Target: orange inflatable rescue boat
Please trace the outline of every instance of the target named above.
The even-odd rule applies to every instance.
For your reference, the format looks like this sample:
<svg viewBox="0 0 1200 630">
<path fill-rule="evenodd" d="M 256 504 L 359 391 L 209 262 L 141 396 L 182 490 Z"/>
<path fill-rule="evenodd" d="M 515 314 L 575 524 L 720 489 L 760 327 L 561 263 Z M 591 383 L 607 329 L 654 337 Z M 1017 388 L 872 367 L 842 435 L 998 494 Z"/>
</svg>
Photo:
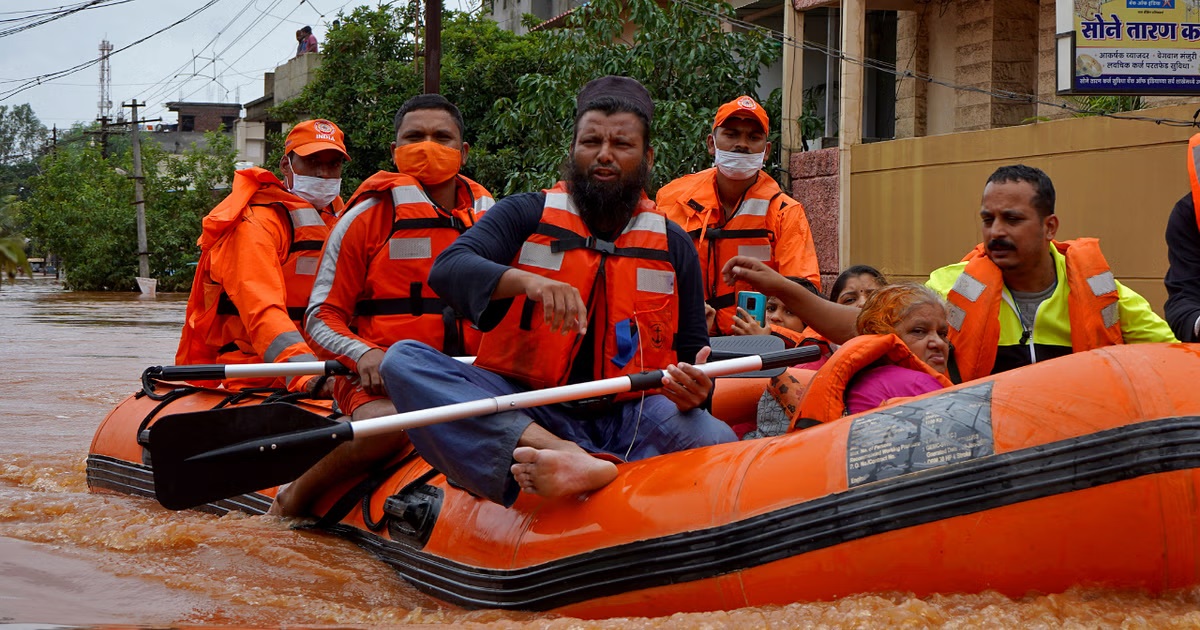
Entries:
<svg viewBox="0 0 1200 630">
<path fill-rule="evenodd" d="M 616 481 L 584 498 L 546 500 L 524 494 L 510 510 L 471 495 L 450 483 L 413 453 L 401 454 L 386 471 L 332 488 L 318 508 L 329 513 L 320 525 L 353 539 L 391 565 L 417 587 L 445 601 L 468 607 L 549 610 L 578 617 L 649 616 L 837 598 L 856 593 L 894 591 L 927 594 L 995 590 L 1014 597 L 1036 590 L 1057 593 L 1077 584 L 1156 591 L 1200 585 L 1200 392 L 1200 345 L 1118 345 L 1036 364 L 779 437 L 720 445 L 622 464 Z M 153 460 L 145 435 L 164 418 L 214 407 L 228 393 L 199 389 L 157 400 L 144 394 L 127 399 L 102 422 L 92 445 L 86 470 L 91 488 L 154 497 Z M 273 489 L 204 505 L 210 511 L 265 511 Z M 250 396 L 224 404 L 235 409 L 262 402 Z M 319 415 L 329 410 L 298 402 Z"/>
</svg>

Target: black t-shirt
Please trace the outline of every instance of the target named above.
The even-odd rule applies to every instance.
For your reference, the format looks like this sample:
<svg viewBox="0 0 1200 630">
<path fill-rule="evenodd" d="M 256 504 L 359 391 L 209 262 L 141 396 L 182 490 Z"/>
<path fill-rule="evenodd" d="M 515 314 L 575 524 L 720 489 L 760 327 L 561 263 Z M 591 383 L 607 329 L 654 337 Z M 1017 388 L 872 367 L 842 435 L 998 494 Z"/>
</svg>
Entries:
<svg viewBox="0 0 1200 630">
<path fill-rule="evenodd" d="M 1197 226 L 1193 197 L 1189 191 L 1174 207 L 1169 217 L 1165 236 L 1169 265 L 1164 281 L 1168 294 L 1164 307 L 1165 318 L 1177 338 L 1184 342 L 1196 342 L 1195 325 L 1200 315 L 1200 230 Z"/>
</svg>

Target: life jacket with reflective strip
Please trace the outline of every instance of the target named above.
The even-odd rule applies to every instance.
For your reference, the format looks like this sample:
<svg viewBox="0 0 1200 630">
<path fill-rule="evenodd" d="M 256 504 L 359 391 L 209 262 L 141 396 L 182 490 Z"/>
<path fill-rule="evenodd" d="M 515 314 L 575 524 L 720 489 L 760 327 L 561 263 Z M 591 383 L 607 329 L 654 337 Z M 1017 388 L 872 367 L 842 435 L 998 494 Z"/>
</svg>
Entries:
<svg viewBox="0 0 1200 630">
<path fill-rule="evenodd" d="M 677 362 L 674 344 L 679 318 L 679 302 L 675 272 L 669 257 L 666 216 L 644 195 L 622 232 L 611 242 L 595 238 L 585 224 L 562 181 L 545 192 L 543 213 L 536 231 L 526 239 L 511 266 L 574 286 L 587 304 L 590 321 L 588 327 L 595 342 L 593 376 L 598 379 L 633 374 L 646 370 L 660 369 Z M 575 332 L 564 334 L 548 329 L 540 304 L 520 294 L 495 329 L 484 334 L 475 364 L 536 389 L 566 384 L 585 336 Z"/>
<path fill-rule="evenodd" d="M 716 327 L 723 334 L 732 334 L 732 324 L 736 311 L 737 291 L 754 291 L 748 283 L 738 280 L 733 287 L 725 283 L 721 276 L 722 267 L 732 257 L 740 255 L 761 260 L 773 269 L 779 269 L 773 254 L 777 236 L 767 226 L 768 213 L 782 210 L 789 200 L 773 179 L 760 171 L 755 183 L 745 192 L 732 216 L 725 222 L 715 185 L 715 167 L 677 180 L 662 189 L 658 198 L 664 202 L 662 210 L 679 223 L 692 238 L 698 253 L 702 269 L 706 302 L 716 310 Z"/>
<path fill-rule="evenodd" d="M 392 208 L 392 212 L 380 212 L 377 216 L 390 219 L 391 225 L 379 227 L 390 234 L 385 246 L 370 254 L 363 293 L 356 305 L 351 325 L 362 338 L 386 347 L 398 340 L 409 339 L 421 341 L 451 355 L 471 354 L 478 347 L 479 333 L 428 287 L 427 282 L 434 260 L 495 203 L 491 194 L 479 184 L 459 174 L 459 206 L 448 211 L 433 203 L 415 178 L 399 173 L 379 172 L 363 182 L 347 206 L 352 207 L 374 197 Z"/>
<path fill-rule="evenodd" d="M 993 374 L 1000 338 L 1000 310 L 1004 295 L 1004 283 L 1001 270 L 986 256 L 984 245 L 980 244 L 962 260 L 968 263 L 947 294 L 950 341 L 954 349 L 951 357 L 963 382 Z M 1123 343 L 1118 304 L 1119 296 L 1115 279 L 1099 247 L 1097 238 L 1081 238 L 1063 242 L 1053 241 L 1053 246 L 1066 258 L 1066 275 L 1071 351 L 1078 352 Z M 1020 343 L 1032 342 L 1033 331 L 1025 331 Z"/>
<path fill-rule="evenodd" d="M 287 256 L 282 265 L 287 293 L 286 307 L 289 317 L 303 331 L 303 319 L 313 285 L 322 249 L 329 232 L 329 226 L 323 215 L 306 202 L 295 204 L 284 201 L 275 201 L 268 204 L 250 203 L 251 208 L 271 207 L 279 211 L 279 215 L 286 219 L 282 223 L 287 226 L 292 237 Z M 217 315 L 239 316 L 237 307 L 223 290 L 218 300 Z"/>
<path fill-rule="evenodd" d="M 329 233 L 329 226 L 343 207 L 340 197 L 332 204 L 333 213 L 320 213 L 308 202 L 285 190 L 282 183 L 269 171 L 258 167 L 235 172 L 231 194 L 202 220 L 202 233 L 198 241 L 201 251 L 185 316 L 185 324 L 176 357 L 176 364 L 275 362 L 285 351 L 304 341 L 302 320 L 312 288 L 322 248 Z M 289 244 L 283 259 L 263 262 L 268 265 L 278 264 L 282 272 L 286 294 L 285 307 L 295 329 L 282 332 L 270 342 L 266 356 L 259 356 L 252 344 L 241 314 L 222 286 L 211 282 L 212 252 L 215 245 L 252 212 L 258 220 L 276 220 L 289 234 Z M 282 385 L 281 379 L 238 379 L 237 387 Z M 312 360 L 316 358 L 306 354 L 308 358 L 292 356 L 292 360 Z M 216 386 L 215 380 L 196 384 Z M 236 381 L 228 380 L 224 384 L 230 388 Z"/>
<path fill-rule="evenodd" d="M 1198 229 L 1200 229 L 1200 132 L 1190 137 L 1188 148 L 1188 166 L 1189 180 Z"/>
<path fill-rule="evenodd" d="M 846 395 L 848 386 L 859 372 L 882 362 L 925 373 L 936 379 L 944 388 L 952 385 L 949 379 L 920 360 L 899 337 L 893 334 L 879 335 L 859 335 L 846 342 L 833 355 L 814 375 L 808 385 L 800 404 L 798 414 L 793 420 L 790 430 L 796 430 L 799 418 L 822 423 L 830 422 L 847 415 Z"/>
</svg>

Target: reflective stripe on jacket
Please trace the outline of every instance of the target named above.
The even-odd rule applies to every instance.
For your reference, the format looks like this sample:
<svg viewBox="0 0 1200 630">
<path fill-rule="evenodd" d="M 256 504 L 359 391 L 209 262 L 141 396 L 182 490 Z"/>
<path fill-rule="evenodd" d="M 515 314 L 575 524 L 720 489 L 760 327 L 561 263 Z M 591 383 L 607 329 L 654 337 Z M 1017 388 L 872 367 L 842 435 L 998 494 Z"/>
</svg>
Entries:
<svg viewBox="0 0 1200 630">
<path fill-rule="evenodd" d="M 730 334 L 735 313 L 737 291 L 754 290 L 742 281 L 730 288 L 721 277 L 721 268 L 731 258 L 740 254 L 764 261 L 784 275 L 804 277 L 820 287 L 819 267 L 808 222 L 803 206 L 783 193 L 776 182 L 762 171 L 758 174 L 756 182 L 747 190 L 733 215 L 725 222 L 716 187 L 717 168 L 712 168 L 671 181 L 659 191 L 656 200 L 659 209 L 688 232 L 697 248 L 703 275 L 706 301 L 717 310 L 716 327 L 724 334 Z"/>
<path fill-rule="evenodd" d="M 964 258 L 965 264 L 957 275 L 936 270 L 927 284 L 947 298 L 953 361 L 963 381 L 1066 354 L 1122 343 L 1118 285 L 1095 239 L 1082 238 L 1063 242 L 1054 241 L 1051 246 L 1059 285 L 1039 307 L 1035 316 L 1033 330 L 1025 330 L 1016 311 L 1016 305 L 1004 284 L 1001 271 L 986 255 L 982 243 Z"/>
<path fill-rule="evenodd" d="M 449 213 L 432 202 L 415 177 L 391 172 L 380 172 L 365 180 L 354 194 L 341 221 L 330 236 L 310 302 L 306 327 L 321 358 L 335 358 L 352 367 L 369 348 L 384 349 L 399 340 L 417 340 L 452 354 L 475 351 L 479 333 L 470 327 L 426 285 L 433 260 L 495 203 L 490 193 L 477 183 L 459 175 L 458 204 Z"/>
<path fill-rule="evenodd" d="M 880 362 L 884 362 L 928 374 L 945 387 L 953 385 L 949 379 L 917 358 L 902 340 L 894 334 L 880 335 L 859 335 L 844 343 L 816 373 L 808 385 L 801 401 L 797 416 L 792 419 L 791 431 L 796 428 L 797 420 L 801 418 L 823 423 L 838 419 L 847 414 L 846 394 L 848 385 L 858 373 Z"/>
<path fill-rule="evenodd" d="M 596 238 L 590 233 L 561 181 L 547 192 L 542 217 L 537 230 L 525 241 L 511 266 L 575 286 L 586 302 L 595 341 L 593 378 L 606 378 L 666 367 L 677 361 L 674 344 L 678 323 L 679 303 L 675 272 L 670 262 L 667 237 L 667 218 L 644 196 L 622 232 L 613 243 Z M 497 327 L 484 334 L 475 364 L 536 388 L 566 384 L 584 336 L 577 333 L 562 334 L 549 330 L 543 318 L 541 304 L 518 295 Z"/>
<path fill-rule="evenodd" d="M 300 323 L 313 283 L 321 250 L 342 200 L 335 200 L 332 212 L 320 213 L 307 202 L 285 190 L 282 183 L 268 170 L 253 168 L 235 172 L 231 194 L 205 217 L 198 243 L 201 248 L 176 359 L 177 364 L 277 362 L 314 359 L 302 333 Z M 229 379 L 222 384 L 231 388 L 284 386 L 284 379 Z M 311 377 L 294 377 L 285 384 L 294 390 L 302 387 Z M 205 385 L 216 386 L 216 382 L 206 380 Z"/>
</svg>

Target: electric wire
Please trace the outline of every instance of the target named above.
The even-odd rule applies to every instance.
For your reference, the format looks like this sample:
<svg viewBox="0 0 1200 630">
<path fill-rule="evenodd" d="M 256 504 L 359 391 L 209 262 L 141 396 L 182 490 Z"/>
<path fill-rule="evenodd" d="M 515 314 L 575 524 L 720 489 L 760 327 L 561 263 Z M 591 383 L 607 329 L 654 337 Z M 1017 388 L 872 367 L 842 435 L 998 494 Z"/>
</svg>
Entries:
<svg viewBox="0 0 1200 630">
<path fill-rule="evenodd" d="M 901 79 L 907 78 L 943 86 L 958 91 L 977 93 L 1001 99 L 1047 106 L 1077 114 L 1106 117 L 1111 119 L 1147 122 L 1174 127 L 1200 127 L 1200 116 L 1190 121 L 1146 116 L 1108 113 L 1072 106 L 1068 104 L 1041 99 L 1036 95 L 1008 90 L 991 90 L 974 86 L 960 84 L 925 73 L 907 69 L 901 70 L 893 63 L 867 57 L 859 59 L 837 48 L 789 36 L 779 31 L 741 20 L 690 0 L 671 0 L 677 4 L 697 14 L 715 18 L 723 22 L 763 35 L 784 45 L 816 52 L 829 57 L 896 76 Z"/>
<path fill-rule="evenodd" d="M 0 101 L 4 101 L 20 93 L 49 81 L 76 73 L 101 62 L 99 57 L 65 69 L 28 78 L 21 86 L 0 92 Z M 202 6 L 175 22 L 110 53 L 109 57 L 129 49 L 194 18 L 202 12 L 218 3 L 221 0 L 210 0 Z"/>
<path fill-rule="evenodd" d="M 89 0 L 69 7 L 61 7 L 62 11 L 50 11 L 18 18 L 10 18 L 0 19 L 0 24 L 13 23 L 23 23 L 16 26 L 0 29 L 0 38 L 16 34 L 63 18 L 85 10 L 109 7 L 127 3 L 134 0 Z"/>
<path fill-rule="evenodd" d="M 253 50 L 265 40 L 260 40 L 245 51 L 236 59 L 232 62 L 227 64 L 227 69 L 232 67 Z M 269 30 L 273 31 L 305 3 L 301 0 L 289 13 L 282 18 Z M 206 88 L 213 81 L 211 81 L 197 88 L 181 99 L 185 101 L 193 95 Z M 283 0 L 277 0 L 276 5 L 280 3 Z"/>
<path fill-rule="evenodd" d="M 190 74 L 183 72 L 189 64 L 193 64 L 204 51 L 215 45 L 220 36 L 234 24 L 252 7 L 256 6 L 256 0 L 249 0 L 228 23 L 223 26 L 213 38 L 196 52 L 177 69 L 162 80 L 163 84 L 158 88 L 149 88 L 138 94 L 143 95 L 146 102 L 156 101 L 163 98 L 177 87 L 181 89 L 189 81 L 201 75 L 200 73 L 223 54 L 231 46 L 244 37 L 247 32 L 261 21 L 263 15 L 282 0 L 275 0 L 275 4 L 260 12 L 221 52 L 216 52 L 214 47 L 214 54 L 206 63 L 198 68 L 194 68 Z"/>
</svg>

